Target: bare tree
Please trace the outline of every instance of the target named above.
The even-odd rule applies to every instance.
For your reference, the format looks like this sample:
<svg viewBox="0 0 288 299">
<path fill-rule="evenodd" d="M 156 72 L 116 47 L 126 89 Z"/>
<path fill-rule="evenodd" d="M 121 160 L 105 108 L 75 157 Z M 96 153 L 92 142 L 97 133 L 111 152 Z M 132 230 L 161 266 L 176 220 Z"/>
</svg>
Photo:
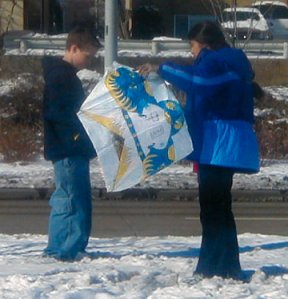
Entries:
<svg viewBox="0 0 288 299">
<path fill-rule="evenodd" d="M 232 0 L 232 3 L 231 3 L 233 10 L 234 14 L 233 23 L 233 27 L 234 31 L 233 29 L 232 44 L 234 48 L 236 45 L 237 29 L 237 9 L 236 11 L 237 7 L 237 0 Z"/>
<path fill-rule="evenodd" d="M 5 20 L 2 13 L 1 15 L 1 19 L 2 17 L 1 23 L 3 27 L 4 28 L 1 28 L 2 33 L 5 32 L 7 32 L 10 28 L 13 21 L 13 17 L 15 8 L 17 5 L 17 0 L 13 0 L 9 1 L 5 1 L 7 2 L 11 2 L 11 6 L 9 11 L 7 11 L 7 14 Z M 6 27 L 5 25 L 4 23 L 6 23 Z"/>
<path fill-rule="evenodd" d="M 219 18 L 220 16 L 220 19 L 222 15 L 222 11 L 225 5 L 223 0 L 209 0 L 209 7 L 212 11 L 213 15 Z M 208 1 L 203 0 L 205 1 L 202 0 L 202 2 L 205 6 L 205 3 Z M 207 7 L 207 4 L 206 5 Z"/>
</svg>

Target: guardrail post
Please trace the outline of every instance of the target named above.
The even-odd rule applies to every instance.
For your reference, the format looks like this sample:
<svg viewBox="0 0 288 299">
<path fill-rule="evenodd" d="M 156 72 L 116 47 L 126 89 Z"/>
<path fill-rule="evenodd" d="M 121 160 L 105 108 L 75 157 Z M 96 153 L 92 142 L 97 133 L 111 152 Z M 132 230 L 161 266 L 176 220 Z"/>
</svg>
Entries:
<svg viewBox="0 0 288 299">
<path fill-rule="evenodd" d="M 19 48 L 19 49 L 21 53 L 25 53 L 27 51 L 28 45 L 27 47 L 27 42 L 21 39 L 20 41 Z"/>
<path fill-rule="evenodd" d="M 157 41 L 152 41 L 151 46 L 152 54 L 155 55 L 159 53 L 159 45 Z"/>
<path fill-rule="evenodd" d="M 284 42 L 283 47 L 283 55 L 284 59 L 288 59 L 288 43 L 286 42 Z"/>
</svg>

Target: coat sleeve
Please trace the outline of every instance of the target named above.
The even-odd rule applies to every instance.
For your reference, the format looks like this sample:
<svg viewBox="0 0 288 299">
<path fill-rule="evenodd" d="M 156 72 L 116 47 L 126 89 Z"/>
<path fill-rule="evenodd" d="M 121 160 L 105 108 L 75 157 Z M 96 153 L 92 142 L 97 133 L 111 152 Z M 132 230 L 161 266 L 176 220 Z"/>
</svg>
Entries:
<svg viewBox="0 0 288 299">
<path fill-rule="evenodd" d="M 219 92 L 224 86 L 232 81 L 239 80 L 239 76 L 234 72 L 230 70 L 217 60 L 211 55 L 204 58 L 196 64 L 187 66 L 181 66 L 170 62 L 160 65 L 159 69 L 159 73 L 163 79 L 174 85 L 180 89 L 187 93 L 195 93 L 200 96 L 205 97 L 209 97 L 213 96 Z"/>
<path fill-rule="evenodd" d="M 193 65 L 185 66 L 179 65 L 175 63 L 169 62 L 160 65 L 158 73 L 162 78 L 172 84 L 176 87 L 185 92 L 189 92 L 192 87 L 191 84 L 191 78 L 193 75 L 194 69 Z"/>
</svg>

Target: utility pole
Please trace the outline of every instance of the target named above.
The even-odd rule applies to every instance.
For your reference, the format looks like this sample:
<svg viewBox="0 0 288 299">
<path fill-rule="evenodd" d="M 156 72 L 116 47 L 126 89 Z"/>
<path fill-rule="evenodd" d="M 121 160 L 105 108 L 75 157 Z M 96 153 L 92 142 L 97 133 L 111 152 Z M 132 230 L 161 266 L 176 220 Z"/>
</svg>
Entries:
<svg viewBox="0 0 288 299">
<path fill-rule="evenodd" d="M 105 3 L 105 60 L 104 58 L 105 71 L 111 69 L 113 61 L 117 61 L 117 46 L 118 24 L 118 1 L 112 0 L 106 0 Z"/>
</svg>

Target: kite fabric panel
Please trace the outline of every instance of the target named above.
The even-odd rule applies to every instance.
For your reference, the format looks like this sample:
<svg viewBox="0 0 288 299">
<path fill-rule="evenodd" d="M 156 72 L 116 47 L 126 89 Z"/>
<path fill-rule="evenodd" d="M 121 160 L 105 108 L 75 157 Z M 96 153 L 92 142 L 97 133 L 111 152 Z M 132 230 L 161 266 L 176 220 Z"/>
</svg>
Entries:
<svg viewBox="0 0 288 299">
<path fill-rule="evenodd" d="M 142 77 L 139 73 L 128 67 L 114 64 L 113 69 L 105 74 L 81 106 L 78 116 L 89 136 L 96 150 L 103 173 L 107 191 L 120 191 L 134 186 L 146 178 L 155 174 L 166 167 L 186 157 L 192 150 L 192 143 L 188 131 L 182 108 L 172 92 L 165 83 L 156 73 L 151 74 L 146 78 Z"/>
</svg>

